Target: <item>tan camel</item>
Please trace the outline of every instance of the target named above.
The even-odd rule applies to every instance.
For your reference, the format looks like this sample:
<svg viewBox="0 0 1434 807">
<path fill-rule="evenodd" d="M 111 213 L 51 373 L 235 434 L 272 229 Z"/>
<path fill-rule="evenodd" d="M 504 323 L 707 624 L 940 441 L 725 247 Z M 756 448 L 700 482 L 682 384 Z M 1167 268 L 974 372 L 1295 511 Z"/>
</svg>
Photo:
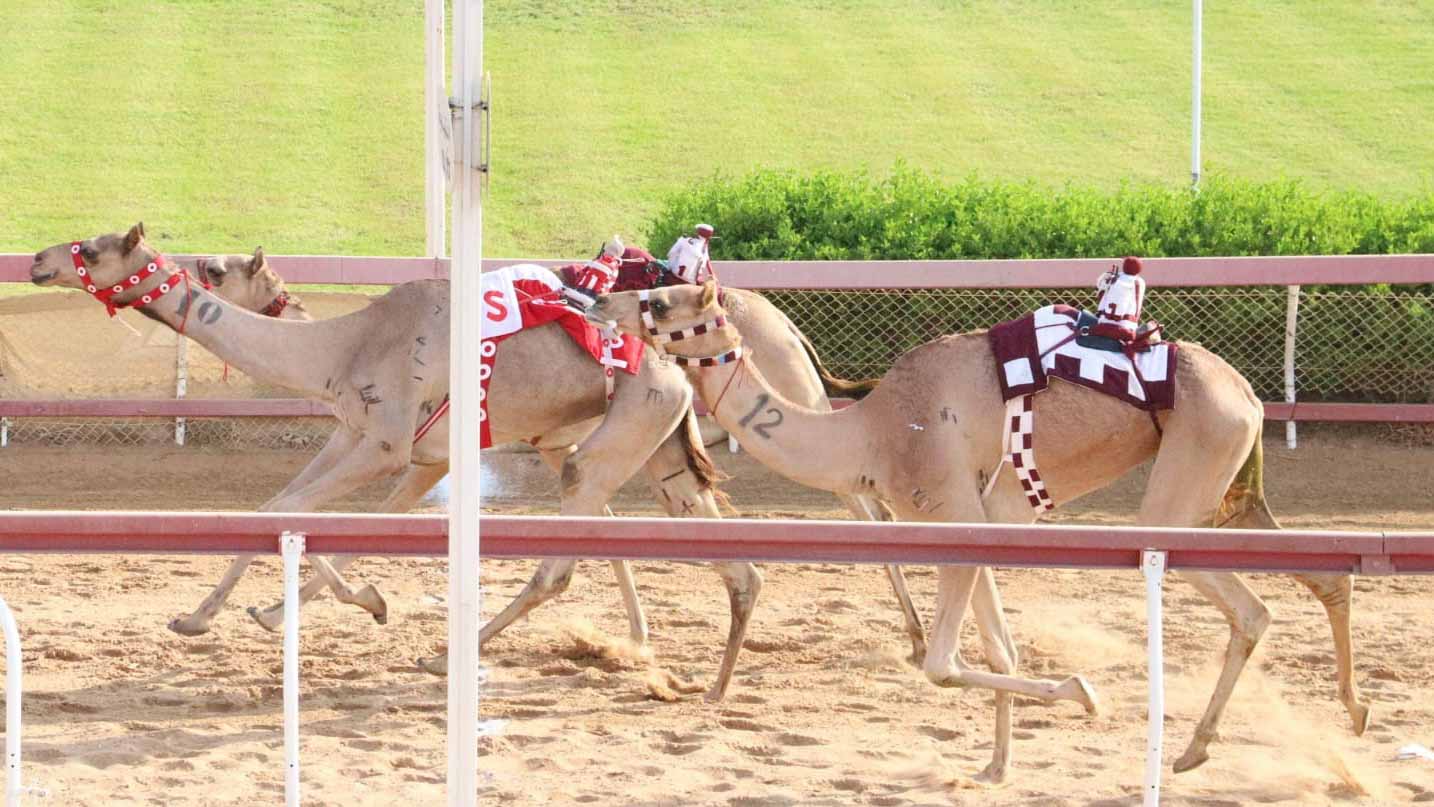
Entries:
<svg viewBox="0 0 1434 807">
<path fill-rule="evenodd" d="M 438 469 L 446 465 L 448 446 L 446 418 L 415 443 L 414 432 L 448 393 L 449 284 L 442 281 L 419 281 L 400 285 L 363 310 L 328 321 L 299 322 L 263 317 L 237 307 L 179 275 L 144 241 L 142 224 L 128 231 L 54 246 L 37 253 L 30 273 L 34 284 L 85 289 L 108 305 L 134 305 L 141 313 L 191 337 L 216 355 L 257 380 L 286 387 L 330 404 L 340 425 L 320 452 L 296 479 L 259 509 L 268 512 L 307 512 L 364 484 L 416 466 Z M 635 375 L 618 372 L 614 399 L 605 418 L 606 390 L 598 366 L 555 324 L 523 331 L 508 339 L 489 387 L 494 441 L 501 444 L 601 418 L 601 423 L 561 464 L 563 515 L 597 515 L 620 485 L 642 467 L 671 514 L 720 516 L 713 488 L 716 472 L 702 448 L 691 406 L 691 388 L 679 371 L 647 355 Z M 727 688 L 761 583 L 760 573 L 749 563 L 714 564 L 728 591 L 731 617 L 726 653 L 709 697 L 720 698 Z M 236 558 L 219 584 L 194 613 L 171 623 L 171 629 L 188 636 L 205 632 L 253 556 Z M 340 598 L 382 615 L 384 604 L 371 587 L 354 592 L 326 559 L 310 555 L 310 563 Z M 555 577 L 569 576 L 575 561 L 559 561 L 546 566 Z"/>
<path fill-rule="evenodd" d="M 785 397 L 815 409 L 831 408 L 823 385 L 859 395 L 869 390 L 829 376 L 810 343 L 785 315 L 756 293 L 730 288 L 726 300 L 730 314 L 750 343 L 761 348 L 761 368 Z M 251 256 L 221 255 L 201 259 L 195 267 L 201 278 L 212 283 L 215 293 L 248 310 L 304 321 L 313 319 L 301 301 L 270 266 L 261 248 Z M 482 629 L 480 642 L 485 643 L 518 618 L 564 591 L 570 577 L 540 570 L 513 602 Z M 447 470 L 447 460 L 431 465 L 409 465 L 384 505 L 386 511 L 405 512 L 419 501 Z M 600 422 L 600 418 L 533 439 L 546 463 L 560 472 L 564 458 Z M 925 655 L 925 634 L 898 566 L 888 566 L 886 570 L 901 607 L 914 658 L 919 661 Z M 631 582 L 631 572 L 626 561 L 613 561 L 613 568 L 628 607 L 632 640 L 640 645 L 647 640 L 647 626 Z M 840 497 L 857 519 L 880 520 L 890 515 L 875 502 L 859 495 Z M 265 629 L 276 630 L 282 625 L 284 606 L 281 601 L 263 610 L 250 607 L 249 612 Z M 323 576 L 317 576 L 301 589 L 300 604 L 309 601 L 326 587 Z M 446 674 L 446 660 L 442 656 L 418 660 L 421 667 L 435 674 Z M 354 558 L 340 556 L 331 562 L 336 571 L 347 567 Z M 447 371 L 446 361 L 434 371 Z M 683 469 L 679 464 L 666 473 Z"/>
<path fill-rule="evenodd" d="M 840 493 L 867 493 L 889 505 L 899 519 L 917 521 L 1030 523 L 1036 516 L 1013 473 L 1001 474 L 984 500 L 985 476 L 999 465 L 1005 410 L 985 332 L 943 337 L 905 352 L 867 398 L 839 412 L 817 412 L 785 400 L 747 357 L 709 367 L 687 366 L 688 377 L 716 417 L 761 463 L 803 484 Z M 1156 458 L 1139 517 L 1140 524 L 1174 526 L 1278 527 L 1265 504 L 1262 483 L 1262 405 L 1244 378 L 1220 358 L 1197 345 L 1185 344 L 1179 353 L 1176 409 L 1160 414 L 1163 437 L 1158 437 L 1146 412 L 1077 385 L 1057 383 L 1035 398 L 1035 425 L 1041 476 L 1058 505 L 1108 485 L 1148 458 Z M 1013 678 L 1017 661 L 1012 644 L 999 640 L 999 601 L 973 602 L 986 654 L 997 675 L 974 672 L 960 658 L 959 629 L 965 610 L 990 570 L 944 566 L 939 573 L 937 610 L 924 667 L 927 677 L 940 686 L 979 686 L 996 690 L 997 721 L 994 757 L 984 776 L 1000 780 L 1009 761 L 1010 696 L 1082 699 L 1083 682 L 1074 677 L 1061 684 Z M 1217 606 L 1231 624 L 1231 637 L 1216 689 L 1191 743 L 1174 767 L 1179 772 L 1204 763 L 1221 714 L 1246 661 L 1271 619 L 1268 609 L 1238 576 L 1229 573 L 1183 572 L 1179 573 Z M 1354 689 L 1349 631 L 1350 578 L 1332 575 L 1299 577 L 1326 605 L 1336 637 L 1340 697 L 1362 733 L 1369 712 Z M 674 287 L 650 293 L 650 313 L 665 332 L 712 320 L 721 309 L 711 287 Z M 588 317 L 645 337 L 637 291 L 602 297 Z M 675 355 L 722 356 L 742 341 L 731 324 L 669 351 Z"/>
</svg>

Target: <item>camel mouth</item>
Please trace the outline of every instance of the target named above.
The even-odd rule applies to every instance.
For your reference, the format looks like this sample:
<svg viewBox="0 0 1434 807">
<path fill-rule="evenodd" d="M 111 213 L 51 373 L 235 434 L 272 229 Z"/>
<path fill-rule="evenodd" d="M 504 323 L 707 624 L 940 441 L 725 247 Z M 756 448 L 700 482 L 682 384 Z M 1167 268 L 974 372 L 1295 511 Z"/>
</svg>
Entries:
<svg viewBox="0 0 1434 807">
<path fill-rule="evenodd" d="M 31 279 L 33 284 L 38 285 L 44 285 L 53 280 L 58 276 L 58 271 L 38 272 L 36 268 L 32 266 L 31 273 Z"/>
</svg>

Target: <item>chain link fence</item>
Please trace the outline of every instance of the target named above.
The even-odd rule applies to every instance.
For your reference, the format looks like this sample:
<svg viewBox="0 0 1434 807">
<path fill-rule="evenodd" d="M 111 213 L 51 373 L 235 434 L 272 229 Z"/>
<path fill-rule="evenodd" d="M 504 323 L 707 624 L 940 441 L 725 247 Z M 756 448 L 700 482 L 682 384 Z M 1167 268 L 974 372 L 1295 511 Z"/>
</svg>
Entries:
<svg viewBox="0 0 1434 807">
<path fill-rule="evenodd" d="M 176 394 L 177 335 L 132 313 L 121 314 L 129 328 L 108 319 L 84 295 L 48 293 L 0 299 L 0 399 L 170 398 Z M 1434 293 L 1403 287 L 1391 289 L 1315 288 L 1300 291 L 1296 357 L 1298 397 L 1301 401 L 1434 402 Z M 809 336 L 832 373 L 849 378 L 879 377 L 906 349 L 942 335 L 983 328 L 1057 301 L 1090 309 L 1096 302 L 1093 289 L 999 289 L 816 291 L 766 293 Z M 1148 293 L 1146 316 L 1166 324 L 1166 338 L 1201 343 L 1223 357 L 1248 378 L 1263 401 L 1284 400 L 1284 339 L 1288 294 L 1285 287 L 1155 288 Z M 157 418 L 11 418 L 6 427 L 10 444 L 41 446 L 127 446 L 175 442 L 175 421 Z M 190 418 L 185 425 L 186 444 L 226 449 L 274 448 L 310 449 L 322 444 L 334 426 L 328 418 Z M 290 391 L 257 383 L 191 343 L 187 352 L 187 398 L 296 397 Z M 337 316 L 367 304 L 366 296 L 351 294 L 305 294 L 305 301 L 318 318 Z"/>
<path fill-rule="evenodd" d="M 1434 294 L 1411 290 L 1377 291 L 1339 288 L 1300 290 L 1296 350 L 1296 383 L 1300 401 L 1434 402 Z M 944 334 L 980 329 L 1056 302 L 1092 309 L 1097 299 L 1093 289 L 954 289 L 948 290 L 812 291 L 772 292 L 767 295 L 808 335 L 833 374 L 851 378 L 880 376 L 903 351 Z M 1284 340 L 1288 295 L 1286 287 L 1223 287 L 1219 288 L 1153 288 L 1147 295 L 1145 317 L 1164 323 L 1165 338 L 1200 343 L 1225 359 L 1247 377 L 1263 401 L 1284 400 Z"/>
</svg>

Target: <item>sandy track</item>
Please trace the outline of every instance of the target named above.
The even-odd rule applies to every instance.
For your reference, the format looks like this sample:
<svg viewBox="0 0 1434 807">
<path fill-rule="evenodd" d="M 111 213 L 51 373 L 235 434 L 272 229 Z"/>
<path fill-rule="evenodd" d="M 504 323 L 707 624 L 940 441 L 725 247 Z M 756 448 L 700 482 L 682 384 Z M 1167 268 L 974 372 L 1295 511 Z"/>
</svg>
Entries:
<svg viewBox="0 0 1434 807">
<path fill-rule="evenodd" d="M 587 563 L 566 595 L 495 641 L 485 655 L 494 672 L 483 715 L 511 720 L 505 736 L 485 743 L 484 765 L 495 774 L 483 801 L 494 804 L 906 804 L 1117 805 L 1138 803 L 1144 723 L 1143 608 L 1138 574 L 1004 570 L 999 575 L 1028 675 L 1085 672 L 1100 691 L 1106 709 L 1092 720 L 1072 706 L 1018 705 L 1012 783 L 992 790 L 969 781 L 989 757 L 990 697 L 985 692 L 935 689 L 907 662 L 899 614 L 879 570 L 821 564 L 766 566 L 766 586 L 729 699 L 721 705 L 654 700 L 648 680 L 665 674 L 710 683 L 726 627 L 726 603 L 714 574 L 698 566 L 638 563 L 637 576 L 653 631 L 652 659 L 633 658 L 614 640 L 627 630 L 605 565 Z M 239 606 L 268 602 L 280 592 L 277 561 L 264 562 L 246 578 L 209 637 L 183 640 L 162 629 L 168 618 L 194 605 L 220 573 L 224 560 L 198 557 L 0 557 L 0 588 L 17 610 L 26 647 L 26 774 L 53 789 L 53 804 L 241 805 L 276 802 L 282 783 L 280 642 L 248 621 Z M 1300 587 L 1265 575 L 1254 580 L 1277 619 L 1235 698 L 1211 764 L 1169 782 L 1170 804 L 1434 802 L 1434 764 L 1392 761 L 1404 742 L 1434 743 L 1434 583 L 1420 579 L 1361 579 L 1355 606 L 1360 680 L 1377 712 L 1368 736 L 1355 739 L 1333 694 L 1332 654 L 1322 610 Z M 327 598 L 304 612 L 305 804 L 437 803 L 445 768 L 443 687 L 408 665 L 443 638 L 443 562 L 373 559 L 355 568 L 388 594 L 393 616 L 385 628 Z M 73 450 L 13 449 L 0 453 L 0 508 L 123 507 L 136 479 L 161 477 L 172 507 L 250 509 L 295 474 L 307 457 L 279 452 L 242 455 L 155 449 L 89 454 Z M 1293 455 L 1270 443 L 1270 500 L 1289 526 L 1434 529 L 1434 449 L 1402 447 L 1334 434 L 1312 437 Z M 1222 619 L 1189 588 L 1173 581 L 1167 594 L 1171 757 L 1183 747 L 1209 691 L 1226 632 Z M 738 477 L 726 486 L 738 506 L 758 516 L 836 514 L 834 498 L 789 485 L 720 450 L 714 455 Z M 531 455 L 489 455 L 496 470 L 492 506 L 508 512 L 551 508 L 550 485 Z M 1128 521 L 1142 478 L 1140 474 L 1060 517 L 1099 522 Z M 532 563 L 486 564 L 484 616 L 495 612 L 526 582 Z M 935 579 L 928 568 L 908 570 L 916 600 L 929 620 Z M 622 513 L 654 512 L 641 486 L 628 486 L 616 504 Z M 382 490 L 355 493 L 338 507 L 366 510 Z M 966 657 L 980 658 L 972 635 Z"/>
</svg>

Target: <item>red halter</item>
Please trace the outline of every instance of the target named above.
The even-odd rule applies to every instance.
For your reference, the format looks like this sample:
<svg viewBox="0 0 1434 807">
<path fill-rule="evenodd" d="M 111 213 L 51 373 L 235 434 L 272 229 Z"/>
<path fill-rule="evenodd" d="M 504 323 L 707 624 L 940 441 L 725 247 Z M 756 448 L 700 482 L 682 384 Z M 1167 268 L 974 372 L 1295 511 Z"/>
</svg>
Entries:
<svg viewBox="0 0 1434 807">
<path fill-rule="evenodd" d="M 130 301 L 117 302 L 112 298 L 135 287 L 158 272 L 166 263 L 162 256 L 157 256 L 134 274 L 113 286 L 102 289 L 98 288 L 81 255 L 81 242 L 77 241 L 71 244 L 70 251 L 75 270 L 85 284 L 85 290 L 105 305 L 108 315 L 114 318 L 118 309 L 151 304 L 179 285 L 176 279 L 182 275 L 187 285 L 189 278 L 187 272 L 172 273 L 156 288 Z"/>
</svg>

